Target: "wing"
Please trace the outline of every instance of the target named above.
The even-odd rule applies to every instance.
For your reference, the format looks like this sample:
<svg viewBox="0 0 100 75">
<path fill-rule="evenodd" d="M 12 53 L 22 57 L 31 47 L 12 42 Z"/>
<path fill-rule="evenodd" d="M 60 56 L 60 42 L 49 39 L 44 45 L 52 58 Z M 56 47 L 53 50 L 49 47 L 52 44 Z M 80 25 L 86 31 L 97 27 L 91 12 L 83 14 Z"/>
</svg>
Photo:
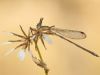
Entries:
<svg viewBox="0 0 100 75">
<path fill-rule="evenodd" d="M 52 29 L 51 27 L 51 31 L 62 36 L 68 38 L 66 37 L 73 39 L 82 39 L 86 38 L 86 34 L 84 32 L 80 31 L 73 30 L 63 29 L 53 27 Z"/>
</svg>

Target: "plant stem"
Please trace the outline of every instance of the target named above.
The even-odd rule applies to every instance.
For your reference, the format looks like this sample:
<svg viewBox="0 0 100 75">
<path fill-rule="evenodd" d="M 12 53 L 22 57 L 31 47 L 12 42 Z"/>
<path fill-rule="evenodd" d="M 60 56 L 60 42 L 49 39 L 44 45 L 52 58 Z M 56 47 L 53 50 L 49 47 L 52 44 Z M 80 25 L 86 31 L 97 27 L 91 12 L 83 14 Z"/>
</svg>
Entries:
<svg viewBox="0 0 100 75">
<path fill-rule="evenodd" d="M 43 58 L 42 57 L 41 53 L 36 43 L 36 49 L 38 53 L 39 57 L 42 62 L 44 62 Z M 44 69 L 45 73 L 45 75 L 48 75 L 48 70 L 46 69 Z"/>
</svg>

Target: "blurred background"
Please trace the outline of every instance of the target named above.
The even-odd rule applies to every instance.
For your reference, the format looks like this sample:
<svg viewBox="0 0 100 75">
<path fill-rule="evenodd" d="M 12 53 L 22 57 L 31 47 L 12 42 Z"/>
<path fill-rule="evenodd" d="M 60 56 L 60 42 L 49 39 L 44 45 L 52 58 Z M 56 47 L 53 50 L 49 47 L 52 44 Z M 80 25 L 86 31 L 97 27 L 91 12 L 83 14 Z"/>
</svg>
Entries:
<svg viewBox="0 0 100 75">
<path fill-rule="evenodd" d="M 35 27 L 41 17 L 44 17 L 44 21 L 43 24 L 48 26 L 55 25 L 56 27 L 70 29 L 83 31 L 87 34 L 87 38 L 82 40 L 71 40 L 95 52 L 100 55 L 100 34 L 99 36 L 100 30 L 100 0 L 0 0 L 0 47 L 0 75 L 44 75 L 44 73 L 43 69 L 40 68 L 35 65 L 32 61 L 28 53 L 25 54 L 27 55 L 24 61 L 19 61 L 18 56 L 18 51 L 21 49 L 19 49 L 15 51 L 11 54 L 9 56 L 5 56 L 5 53 L 16 46 L 16 44 L 6 45 L 2 45 L 2 42 L 4 42 L 10 39 L 13 39 L 14 37 L 9 35 L 3 34 L 2 31 L 13 32 L 21 34 L 19 27 L 19 24 L 23 26 L 24 29 L 27 33 L 29 25 L 30 26 Z M 48 50 L 45 50 L 40 42 L 38 44 L 44 59 L 50 69 L 49 75 L 100 75 L 100 58 L 95 57 L 88 53 L 63 40 L 55 36 L 50 36 L 50 39 L 51 37 L 53 43 L 51 44 L 46 43 L 47 49 Z M 33 51 L 36 55 L 34 47 L 32 48 Z"/>
</svg>

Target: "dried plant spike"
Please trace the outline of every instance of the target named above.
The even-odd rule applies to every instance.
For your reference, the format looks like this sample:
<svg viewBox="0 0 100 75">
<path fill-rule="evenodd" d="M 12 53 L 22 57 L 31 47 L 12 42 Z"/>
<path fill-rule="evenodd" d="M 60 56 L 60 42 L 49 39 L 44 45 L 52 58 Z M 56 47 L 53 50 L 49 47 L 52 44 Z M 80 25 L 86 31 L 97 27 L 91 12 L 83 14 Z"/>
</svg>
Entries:
<svg viewBox="0 0 100 75">
<path fill-rule="evenodd" d="M 13 43 L 9 41 L 5 42 L 0 43 L 0 45 L 8 45 Z"/>
<path fill-rule="evenodd" d="M 11 32 L 3 31 L 1 32 L 0 33 L 8 35 L 13 35 Z"/>
<path fill-rule="evenodd" d="M 32 58 L 35 63 L 40 67 L 45 69 L 46 70 L 50 70 L 47 68 L 47 64 L 40 60 L 35 57 Z"/>
<path fill-rule="evenodd" d="M 25 37 L 26 36 L 27 38 L 27 36 L 23 29 L 21 25 L 19 25 L 21 30 Z"/>
<path fill-rule="evenodd" d="M 40 39 L 45 49 L 47 49 L 44 42 L 43 37 L 44 36 L 40 36 Z"/>
<path fill-rule="evenodd" d="M 4 56 L 7 56 L 11 54 L 15 49 L 13 48 L 11 49 L 7 52 L 6 52 Z"/>
<path fill-rule="evenodd" d="M 26 39 L 25 38 L 25 37 L 21 35 L 11 32 L 12 35 L 13 33 L 13 35 L 18 37 Z"/>
<path fill-rule="evenodd" d="M 23 40 L 9 40 L 8 42 L 12 43 L 13 42 L 23 42 Z"/>
<path fill-rule="evenodd" d="M 30 55 L 31 55 L 33 62 L 39 66 L 40 67 L 46 69 L 44 70 L 49 70 L 47 66 L 47 64 L 40 60 L 36 58 L 38 57 L 34 57 L 31 50 L 28 50 Z"/>
</svg>

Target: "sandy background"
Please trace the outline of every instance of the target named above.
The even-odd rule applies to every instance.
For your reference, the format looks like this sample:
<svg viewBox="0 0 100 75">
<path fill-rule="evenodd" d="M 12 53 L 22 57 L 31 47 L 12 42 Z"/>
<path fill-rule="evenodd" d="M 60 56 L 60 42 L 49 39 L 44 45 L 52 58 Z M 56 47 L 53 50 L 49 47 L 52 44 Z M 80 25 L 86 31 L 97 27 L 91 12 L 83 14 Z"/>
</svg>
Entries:
<svg viewBox="0 0 100 75">
<path fill-rule="evenodd" d="M 11 32 L 11 31 L 22 34 L 21 33 L 19 29 L 19 25 L 20 23 L 27 32 L 28 28 L 30 25 L 34 27 L 41 17 L 44 17 L 44 25 L 50 25 L 48 26 L 54 25 L 57 27 L 71 29 L 84 31 L 87 35 L 87 38 L 83 40 L 72 40 L 75 42 L 93 51 L 94 51 L 100 55 L 100 34 L 99 36 L 100 30 L 100 0 L 0 0 L 0 32 L 5 31 Z M 41 43 L 39 43 L 39 46 L 40 48 L 45 61 L 50 69 L 49 75 L 100 75 L 100 58 L 97 58 L 85 52 L 71 44 L 57 37 L 53 36 L 51 38 L 53 42 L 53 44 L 49 45 L 47 42 L 46 45 L 48 49 L 45 51 Z M 0 75 L 44 75 L 44 71 L 40 68 L 35 65 L 32 61 L 28 53 L 24 61 L 19 61 L 17 54 L 20 49 L 14 52 L 10 55 L 8 56 L 4 56 L 4 54 L 12 48 L 16 46 L 16 44 L 12 45 L 0 45 Z M 0 33 L 0 41 L 1 43 L 8 40 L 8 39 L 12 39 L 14 37 Z M 33 47 L 33 51 L 35 51 L 34 49 Z"/>
</svg>

